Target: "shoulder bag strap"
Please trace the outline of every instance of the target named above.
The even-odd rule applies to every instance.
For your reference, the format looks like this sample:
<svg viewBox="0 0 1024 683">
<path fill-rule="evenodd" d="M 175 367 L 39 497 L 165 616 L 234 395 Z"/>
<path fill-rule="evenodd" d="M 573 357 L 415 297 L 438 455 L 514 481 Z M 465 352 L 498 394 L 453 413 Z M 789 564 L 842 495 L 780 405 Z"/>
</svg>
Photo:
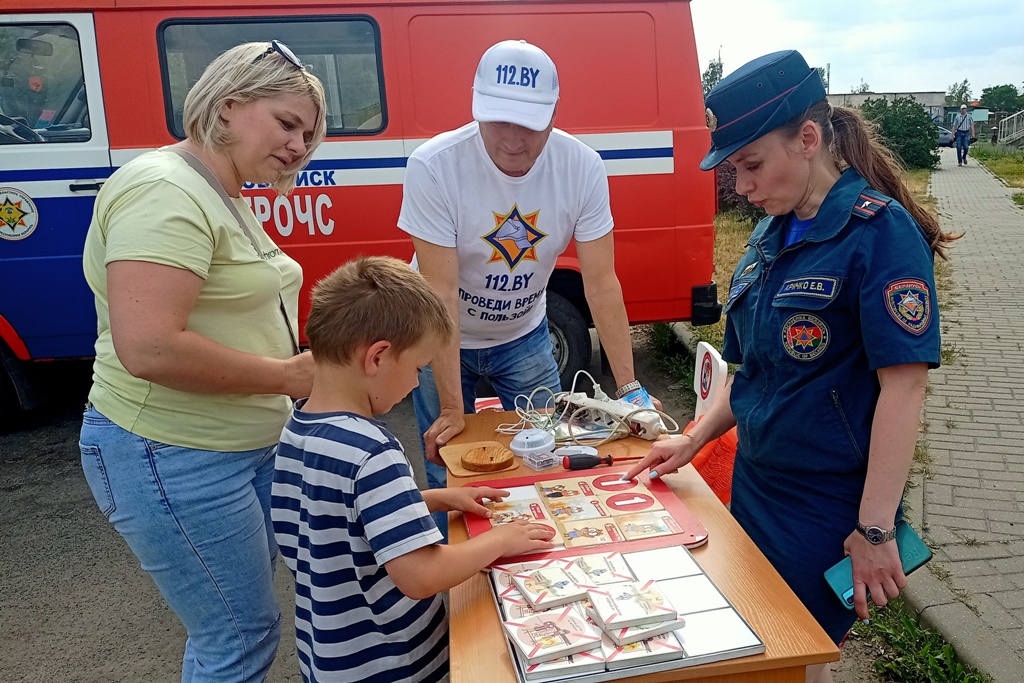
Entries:
<svg viewBox="0 0 1024 683">
<path fill-rule="evenodd" d="M 265 252 L 261 249 L 257 240 L 234 204 L 224 189 L 221 183 L 207 166 L 193 154 L 183 149 L 176 147 L 169 147 L 165 149 L 178 155 L 194 170 L 201 175 L 218 194 L 235 219 L 240 228 L 249 240 L 254 250 L 261 259 L 265 259 Z M 300 350 L 291 325 L 282 296 L 279 291 L 280 309 L 285 321 L 289 336 L 291 340 L 294 354 L 298 354 Z"/>
</svg>

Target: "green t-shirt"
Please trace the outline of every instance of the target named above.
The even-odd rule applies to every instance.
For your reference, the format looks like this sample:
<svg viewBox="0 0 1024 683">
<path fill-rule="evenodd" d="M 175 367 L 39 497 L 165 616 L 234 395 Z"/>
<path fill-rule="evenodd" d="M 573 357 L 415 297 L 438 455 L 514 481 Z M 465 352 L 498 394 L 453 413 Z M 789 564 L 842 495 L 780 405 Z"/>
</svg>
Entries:
<svg viewBox="0 0 1024 683">
<path fill-rule="evenodd" d="M 122 428 L 143 437 L 178 446 L 217 451 L 243 451 L 269 446 L 277 442 L 292 405 L 289 397 L 277 395 L 200 394 L 176 390 L 129 375 L 115 355 L 110 328 L 107 292 L 106 265 L 119 260 L 145 261 L 189 270 L 205 280 L 188 320 L 188 329 L 231 348 L 263 356 L 284 359 L 293 354 L 293 345 L 279 301 L 283 298 L 292 330 L 297 339 L 297 301 L 302 279 L 301 267 L 278 248 L 263 230 L 243 198 L 231 199 L 265 253 L 258 254 L 217 192 L 176 153 L 159 149 L 136 158 L 114 173 L 99 193 L 84 247 L 84 269 L 87 282 L 95 294 L 98 324 L 93 384 L 89 399 L 100 412 Z"/>
</svg>

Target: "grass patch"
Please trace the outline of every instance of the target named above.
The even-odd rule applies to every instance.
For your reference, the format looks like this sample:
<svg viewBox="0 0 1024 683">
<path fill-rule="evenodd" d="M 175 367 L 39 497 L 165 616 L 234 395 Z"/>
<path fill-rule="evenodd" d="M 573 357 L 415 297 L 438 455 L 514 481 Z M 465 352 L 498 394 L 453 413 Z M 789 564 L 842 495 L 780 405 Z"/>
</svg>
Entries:
<svg viewBox="0 0 1024 683">
<path fill-rule="evenodd" d="M 1012 195 L 1012 200 L 1016 205 L 1024 207 L 1024 192 L 1019 192 Z"/>
<path fill-rule="evenodd" d="M 970 146 L 970 155 L 977 159 L 1010 187 L 1024 188 L 1024 150 L 1000 144 L 981 143 Z"/>
<path fill-rule="evenodd" d="M 928 188 L 930 181 L 931 169 L 918 169 L 904 172 L 903 180 L 914 197 L 915 200 L 932 215 L 937 216 L 936 201 L 934 197 L 928 193 Z"/>
<path fill-rule="evenodd" d="M 940 350 L 940 361 L 942 365 L 952 365 L 963 356 L 963 351 L 953 343 L 943 344 Z"/>
<path fill-rule="evenodd" d="M 859 623 L 854 627 L 852 637 L 865 640 L 876 646 L 881 654 L 875 661 L 875 670 L 891 681 L 902 683 L 990 683 L 991 678 L 960 662 L 951 646 L 935 632 L 921 627 L 901 599 L 891 601 L 884 609 L 872 609 L 872 622 L 867 625 Z"/>
<path fill-rule="evenodd" d="M 651 326 L 651 347 L 658 356 L 662 366 L 668 375 L 685 390 L 693 387 L 694 367 L 689 351 L 676 335 L 669 324 L 659 323 Z"/>
</svg>

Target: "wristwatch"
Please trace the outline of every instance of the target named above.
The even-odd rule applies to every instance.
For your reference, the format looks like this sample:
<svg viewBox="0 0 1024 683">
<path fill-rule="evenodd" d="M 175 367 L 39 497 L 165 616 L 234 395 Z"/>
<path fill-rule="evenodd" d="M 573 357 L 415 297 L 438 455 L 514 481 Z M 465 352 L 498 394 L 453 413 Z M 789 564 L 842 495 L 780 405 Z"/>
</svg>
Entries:
<svg viewBox="0 0 1024 683">
<path fill-rule="evenodd" d="M 616 392 L 616 398 L 621 398 L 625 395 L 631 392 L 641 388 L 641 383 L 636 380 L 625 384 L 618 388 Z"/>
<path fill-rule="evenodd" d="M 895 529 L 887 531 L 877 526 L 865 526 L 858 522 L 857 529 L 872 545 L 878 545 L 895 539 Z"/>
</svg>

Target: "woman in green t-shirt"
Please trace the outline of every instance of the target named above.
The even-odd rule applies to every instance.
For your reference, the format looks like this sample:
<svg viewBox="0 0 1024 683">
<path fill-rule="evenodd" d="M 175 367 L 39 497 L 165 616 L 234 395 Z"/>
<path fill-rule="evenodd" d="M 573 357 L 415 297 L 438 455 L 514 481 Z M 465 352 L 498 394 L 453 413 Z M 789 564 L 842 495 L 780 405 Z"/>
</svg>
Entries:
<svg viewBox="0 0 1024 683">
<path fill-rule="evenodd" d="M 308 396 L 312 380 L 312 357 L 297 352 L 297 302 L 302 269 L 274 244 L 239 193 L 244 183 L 268 184 L 286 194 L 326 133 L 324 88 L 285 45 L 276 42 L 238 45 L 214 60 L 189 93 L 184 104 L 185 141 L 137 157 L 114 173 L 99 194 L 85 244 L 84 271 L 95 298 L 99 322 L 93 385 L 80 439 L 85 476 L 101 509 L 134 552 L 188 632 L 183 665 L 183 681 L 263 681 L 279 642 L 280 612 L 273 595 L 272 576 L 277 550 L 270 521 L 270 491 L 277 440 L 294 398 Z"/>
</svg>

